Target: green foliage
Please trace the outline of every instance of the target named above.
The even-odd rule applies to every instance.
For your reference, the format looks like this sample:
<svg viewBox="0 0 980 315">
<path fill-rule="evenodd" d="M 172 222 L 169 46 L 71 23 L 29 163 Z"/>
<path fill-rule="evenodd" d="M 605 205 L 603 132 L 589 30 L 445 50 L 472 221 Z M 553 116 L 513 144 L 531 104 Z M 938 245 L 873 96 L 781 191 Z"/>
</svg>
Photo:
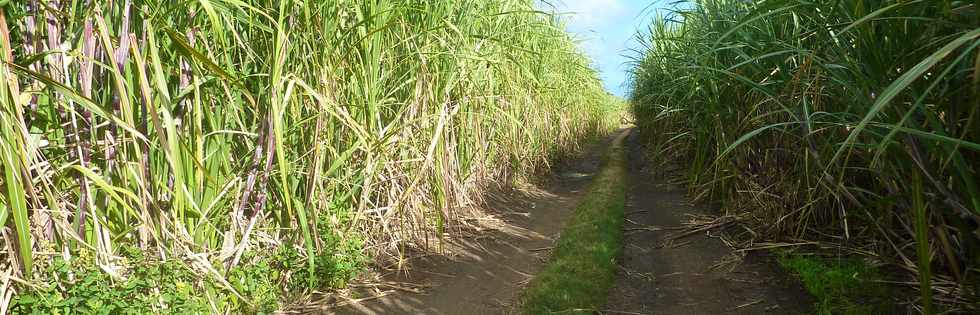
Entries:
<svg viewBox="0 0 980 315">
<path fill-rule="evenodd" d="M 798 275 L 806 288 L 817 300 L 814 312 L 821 315 L 844 314 L 852 315 L 875 314 L 889 314 L 895 312 L 894 303 L 890 298 L 888 288 L 874 281 L 881 280 L 880 272 L 858 259 L 827 259 L 790 253 L 781 253 L 777 260 L 781 266 L 792 271 Z"/>
<path fill-rule="evenodd" d="M 68 262 L 57 256 L 53 258 L 49 266 L 44 270 L 50 281 L 36 287 L 21 287 L 22 292 L 13 298 L 10 312 L 17 314 L 142 314 L 155 313 L 184 314 L 205 313 L 209 311 L 208 301 L 201 293 L 199 286 L 206 281 L 185 267 L 182 262 L 171 260 L 160 262 L 148 260 L 136 250 L 129 250 L 126 259 L 132 268 L 123 280 L 114 278 L 97 268 L 91 255 L 81 255 Z"/>
<path fill-rule="evenodd" d="M 185 262 L 173 259 L 161 261 L 133 246 L 124 246 L 119 249 L 121 258 L 117 265 L 123 267 L 122 279 L 113 278 L 98 267 L 91 251 L 81 251 L 68 262 L 59 255 L 46 262 L 40 262 L 44 271 L 34 279 L 35 286 L 20 286 L 21 293 L 14 297 L 10 312 L 29 314 L 142 314 L 153 313 L 176 314 L 197 314 L 213 312 L 219 308 L 242 313 L 269 314 L 278 310 L 281 300 L 311 289 L 327 290 L 341 288 L 367 266 L 369 260 L 363 251 L 363 243 L 357 235 L 342 235 L 339 230 L 331 228 L 328 215 L 318 219 L 318 242 L 325 249 L 318 252 L 312 276 L 305 267 L 308 260 L 301 250 L 288 245 L 270 249 L 271 255 L 262 255 L 263 250 L 247 251 L 242 258 L 243 263 L 232 268 L 223 278 L 227 280 L 231 290 L 202 273 L 192 271 Z"/>
<path fill-rule="evenodd" d="M 525 314 L 568 314 L 572 313 L 591 314 L 605 305 L 609 289 L 614 285 L 617 262 L 621 252 L 623 239 L 622 230 L 625 202 L 625 158 L 621 142 L 625 132 L 614 143 L 607 154 L 605 165 L 592 184 L 588 194 L 577 208 L 570 223 L 563 228 L 554 248 L 552 261 L 531 282 L 525 294 L 523 307 Z"/>
<path fill-rule="evenodd" d="M 975 289 L 980 277 L 980 244 L 973 231 L 980 221 L 980 189 L 977 185 L 980 166 L 980 31 L 974 1 L 782 0 L 752 1 L 730 0 L 696 0 L 685 2 L 669 14 L 656 17 L 641 37 L 643 43 L 632 69 L 630 102 L 639 127 L 654 140 L 658 156 L 690 162 L 687 179 L 695 196 L 721 202 L 730 212 L 747 212 L 765 228 L 760 238 L 843 240 L 873 244 L 889 243 L 895 246 L 875 246 L 878 257 L 896 257 L 887 263 L 907 264 L 897 257 L 916 257 L 917 272 L 906 273 L 903 280 L 919 281 L 927 292 L 928 282 L 914 276 L 951 279 L 970 289 L 945 291 L 952 296 L 934 298 L 952 304 L 977 298 L 958 296 Z M 923 291 L 923 307 L 933 297 Z M 912 178 L 922 178 L 918 188 Z"/>
<path fill-rule="evenodd" d="M 279 256 L 267 257 L 257 257 L 250 253 L 250 257 L 243 258 L 247 263 L 232 269 L 226 276 L 227 280 L 235 291 L 247 299 L 243 301 L 216 288 L 211 289 L 223 294 L 229 309 L 238 310 L 245 313 L 270 314 L 277 310 L 280 298 L 283 294 L 280 284 L 284 275 L 291 271 L 298 272 L 303 269 L 277 268 L 270 261 L 274 260 Z"/>
<path fill-rule="evenodd" d="M 219 309 L 228 309 L 239 313 L 270 314 L 278 310 L 281 299 L 292 297 L 291 293 L 312 289 L 330 290 L 343 287 L 367 266 L 368 258 L 362 251 L 363 246 L 360 241 L 343 239 L 336 231 L 331 232 L 323 230 L 320 242 L 327 248 L 316 259 L 313 278 L 307 273 L 306 260 L 301 251 L 291 246 L 281 246 L 271 255 L 259 255 L 257 251 L 251 251 L 242 258 L 245 263 L 233 268 L 224 276 L 233 291 L 205 275 L 191 270 L 183 261 L 173 260 L 159 261 L 147 256 L 139 249 L 130 246 L 124 247 L 121 265 L 128 266 L 123 279 L 115 279 L 95 266 L 92 255 L 85 252 L 68 262 L 57 255 L 45 269 L 44 276 L 34 281 L 43 285 L 33 287 L 21 286 L 22 292 L 14 297 L 10 311 L 16 314 L 142 314 L 154 313 L 175 314 L 197 314 L 213 312 L 212 305 Z"/>
<path fill-rule="evenodd" d="M 323 251 L 315 258 L 315 265 L 312 276 L 304 269 L 306 262 L 302 259 L 301 252 L 293 248 L 281 248 L 272 259 L 272 264 L 281 270 L 296 270 L 291 276 L 288 285 L 289 291 L 301 291 L 305 289 L 337 289 L 345 287 L 348 282 L 357 276 L 359 272 L 366 268 L 369 261 L 368 257 L 363 253 L 363 242 L 354 236 L 343 237 L 335 230 L 330 230 L 325 222 L 321 222 L 319 226 L 320 244 L 333 250 Z"/>
<path fill-rule="evenodd" d="M 548 165 L 555 152 L 571 152 L 588 135 L 607 133 L 618 123 L 618 99 L 605 92 L 596 72 L 555 17 L 536 11 L 532 0 L 430 1 L 398 0 L 296 0 L 108 1 L 13 1 L 0 8 L 0 87 L 0 225 L 12 227 L 14 241 L 1 244 L 4 255 L 14 254 L 42 300 L 18 297 L 20 309 L 82 294 L 94 303 L 141 303 L 209 312 L 267 312 L 284 290 L 297 295 L 314 288 L 341 288 L 365 263 L 363 248 L 396 239 L 407 244 L 437 236 L 457 222 L 456 209 L 473 202 L 487 182 L 525 177 Z M 110 260 L 126 247 L 137 247 L 146 253 L 146 267 L 189 263 L 172 258 L 195 257 L 215 271 L 171 274 L 180 285 L 159 294 L 188 294 L 186 302 L 174 296 L 151 298 L 143 285 L 165 285 L 152 279 L 129 290 L 123 280 L 96 275 L 103 270 L 125 270 L 142 282 L 137 264 Z M 77 285 L 74 277 L 31 276 L 47 268 L 37 254 L 41 243 L 51 243 L 56 252 L 100 257 L 99 261 L 71 257 L 65 274 L 90 275 L 93 280 Z M 246 300 L 229 292 L 228 284 Z"/>
</svg>

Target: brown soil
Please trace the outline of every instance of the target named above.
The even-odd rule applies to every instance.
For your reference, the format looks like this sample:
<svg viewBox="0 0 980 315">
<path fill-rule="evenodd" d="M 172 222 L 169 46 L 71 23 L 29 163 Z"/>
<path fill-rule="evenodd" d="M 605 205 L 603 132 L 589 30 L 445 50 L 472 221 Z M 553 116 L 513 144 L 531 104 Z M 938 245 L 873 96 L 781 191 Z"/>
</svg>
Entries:
<svg viewBox="0 0 980 315">
<path fill-rule="evenodd" d="M 373 285 L 379 290 L 364 290 L 359 301 L 339 308 L 320 311 L 327 314 L 494 314 L 517 313 L 517 303 L 525 285 L 546 264 L 552 246 L 565 222 L 571 214 L 599 166 L 611 137 L 589 147 L 582 156 L 556 166 L 556 172 L 542 184 L 488 195 L 488 217 L 470 219 L 481 231 L 469 231 L 469 235 L 448 240 L 446 255 L 420 255 L 415 257 L 400 271 L 391 271 L 381 277 L 385 283 Z M 416 288 L 421 288 L 421 294 L 410 293 Z M 378 291 L 391 293 L 377 297 Z"/>
<path fill-rule="evenodd" d="M 807 314 L 814 301 L 796 280 L 792 279 L 776 266 L 772 258 L 763 253 L 751 253 L 742 259 L 718 237 L 719 231 L 698 234 L 674 241 L 672 246 L 662 246 L 667 235 L 673 231 L 667 228 L 680 226 L 689 214 L 707 214 L 704 209 L 689 203 L 684 187 L 669 184 L 664 175 L 663 167 L 646 162 L 645 151 L 635 133 L 627 139 L 630 176 L 628 182 L 630 189 L 627 193 L 624 250 L 615 288 L 610 293 L 606 314 Z"/>
</svg>

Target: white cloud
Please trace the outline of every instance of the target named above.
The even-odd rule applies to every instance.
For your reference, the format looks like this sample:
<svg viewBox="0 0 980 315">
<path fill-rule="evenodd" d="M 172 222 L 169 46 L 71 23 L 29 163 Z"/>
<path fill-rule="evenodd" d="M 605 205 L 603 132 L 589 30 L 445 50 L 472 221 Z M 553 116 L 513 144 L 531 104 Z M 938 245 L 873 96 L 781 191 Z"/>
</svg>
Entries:
<svg viewBox="0 0 980 315">
<path fill-rule="evenodd" d="M 569 26 L 585 30 L 598 30 L 615 24 L 625 12 L 625 7 L 621 0 L 558 0 L 555 4 L 559 13 L 571 13 L 566 18 L 569 22 Z"/>
<path fill-rule="evenodd" d="M 580 42 L 581 49 L 599 63 L 600 68 L 604 68 L 602 55 L 618 54 L 618 39 L 609 38 L 610 33 L 619 33 L 616 28 L 629 27 L 623 24 L 624 19 L 629 19 L 629 13 L 623 0 L 544 0 L 554 6 L 553 10 L 567 23 L 567 28 Z"/>
<path fill-rule="evenodd" d="M 625 78 L 621 65 L 626 60 L 620 56 L 635 29 L 634 22 L 638 11 L 637 6 L 649 1 L 621 0 L 538 0 L 541 8 L 561 14 L 561 18 L 565 21 L 567 30 L 580 40 L 579 47 L 594 60 L 596 68 L 601 72 L 608 89 L 616 90 Z M 554 6 L 552 7 L 542 3 L 542 1 Z"/>
</svg>

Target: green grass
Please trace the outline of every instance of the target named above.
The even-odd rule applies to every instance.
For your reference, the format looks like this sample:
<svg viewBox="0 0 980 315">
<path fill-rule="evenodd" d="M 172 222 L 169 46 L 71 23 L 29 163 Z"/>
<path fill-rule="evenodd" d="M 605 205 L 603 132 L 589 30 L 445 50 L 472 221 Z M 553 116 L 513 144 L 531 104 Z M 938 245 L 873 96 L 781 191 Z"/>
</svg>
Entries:
<svg viewBox="0 0 980 315">
<path fill-rule="evenodd" d="M 625 133 L 616 139 L 608 150 L 603 168 L 596 177 L 583 201 L 576 208 L 570 222 L 564 227 L 554 248 L 552 260 L 531 282 L 525 294 L 523 307 L 525 314 L 592 314 L 606 303 L 609 289 L 614 285 L 616 272 L 617 260 L 621 253 L 623 237 L 622 232 L 626 186 L 625 159 L 622 143 Z"/>
<path fill-rule="evenodd" d="M 799 277 L 807 290 L 817 301 L 814 308 L 814 313 L 821 315 L 833 315 L 837 314 L 856 315 L 889 314 L 896 312 L 895 306 L 887 286 L 873 281 L 882 279 L 878 270 L 857 259 L 850 258 L 828 259 L 792 253 L 781 253 L 777 260 L 782 267 L 791 271 Z"/>
</svg>

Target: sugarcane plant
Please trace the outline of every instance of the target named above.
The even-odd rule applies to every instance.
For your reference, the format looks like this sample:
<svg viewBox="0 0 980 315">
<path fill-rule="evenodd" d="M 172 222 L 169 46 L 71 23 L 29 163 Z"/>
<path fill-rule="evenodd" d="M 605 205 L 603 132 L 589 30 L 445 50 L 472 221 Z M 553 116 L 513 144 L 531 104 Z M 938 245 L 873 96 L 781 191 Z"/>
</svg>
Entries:
<svg viewBox="0 0 980 315">
<path fill-rule="evenodd" d="M 114 288 L 141 275 L 135 256 L 150 265 L 188 271 L 183 297 L 169 300 L 152 288 L 133 289 L 115 298 L 141 297 L 151 312 L 182 312 L 174 306 L 185 297 L 204 297 L 203 310 L 218 313 L 252 307 L 256 288 L 241 281 L 249 273 L 285 292 L 289 283 L 305 283 L 304 290 L 341 285 L 329 278 L 354 262 L 353 256 L 399 255 L 406 247 L 431 247 L 480 201 L 480 193 L 489 185 L 517 180 L 548 167 L 549 158 L 574 151 L 582 139 L 610 131 L 617 124 L 616 99 L 604 91 L 595 72 L 556 18 L 535 9 L 531 0 L 474 1 L 114 0 L 4 0 L 0 14 L 0 71 L 4 79 L 0 94 L 0 224 L 2 232 L 0 311 L 14 304 L 18 313 L 44 303 L 17 298 L 40 292 L 51 308 L 72 307 L 72 287 L 88 269 Z M 258 275 L 247 268 L 260 265 L 281 271 Z"/>
<path fill-rule="evenodd" d="M 655 139 L 658 154 L 692 162 L 686 176 L 697 198 L 726 201 L 726 211 L 749 213 L 763 228 L 757 237 L 822 240 L 871 256 L 871 260 L 919 275 L 901 281 L 914 284 L 922 294 L 916 303 L 928 314 L 933 299 L 954 310 L 974 303 L 980 257 L 980 195 L 977 178 L 980 167 L 980 53 L 980 16 L 974 1 L 894 1 L 701 0 L 687 1 L 657 18 L 639 36 L 643 44 L 632 65 L 630 102 L 639 124 Z"/>
</svg>

